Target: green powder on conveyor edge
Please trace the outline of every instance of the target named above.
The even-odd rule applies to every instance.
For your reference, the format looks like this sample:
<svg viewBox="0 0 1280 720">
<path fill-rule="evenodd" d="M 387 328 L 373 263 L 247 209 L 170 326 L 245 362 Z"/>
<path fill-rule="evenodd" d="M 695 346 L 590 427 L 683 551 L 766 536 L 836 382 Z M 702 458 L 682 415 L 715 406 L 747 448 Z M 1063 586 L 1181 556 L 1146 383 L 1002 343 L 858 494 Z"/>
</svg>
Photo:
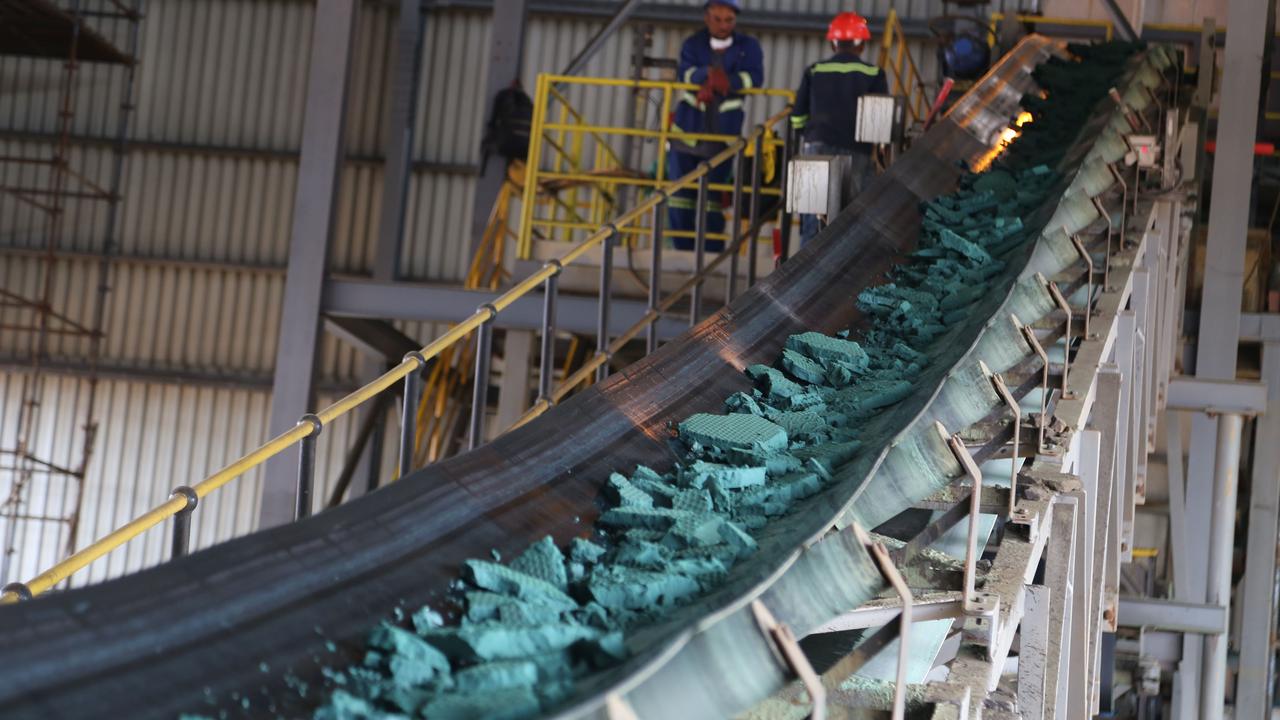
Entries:
<svg viewBox="0 0 1280 720">
<path fill-rule="evenodd" d="M 401 616 L 372 630 L 362 664 L 326 671 L 328 695 L 315 716 L 323 720 L 494 718 L 520 720 L 549 712 L 572 698 L 576 685 L 589 675 L 618 665 L 639 648 L 626 645 L 633 633 L 711 591 L 757 552 L 761 529 L 825 490 L 839 469 L 858 458 L 869 421 L 911 394 L 923 373 L 949 351 L 948 331 L 993 290 L 1009 254 L 1039 233 L 1023 224 L 1048 197 L 1059 178 L 1052 170 L 1099 99 L 1119 76 L 1132 46 L 1074 49 L 1089 62 L 1050 61 L 1035 71 L 1048 96 L 1023 99 L 1035 119 L 985 175 L 964 174 L 956 193 L 924 203 L 919 246 L 883 285 L 862 291 L 856 303 L 868 315 L 869 327 L 856 337 L 808 332 L 790 337 L 775 365 L 753 365 L 745 371 L 754 389 L 727 397 L 723 414 L 699 413 L 676 425 L 674 465 L 662 473 L 642 465 L 601 478 L 603 509 L 592 535 L 572 538 L 563 549 L 550 537 L 540 539 L 507 565 L 477 558 L 466 562 L 452 588 L 457 621 L 448 627 L 435 611 L 425 607 L 412 615 L 412 631 L 400 627 Z M 305 696 L 305 685 L 298 680 L 295 691 Z M 882 690 L 858 685 L 858 692 Z"/>
</svg>

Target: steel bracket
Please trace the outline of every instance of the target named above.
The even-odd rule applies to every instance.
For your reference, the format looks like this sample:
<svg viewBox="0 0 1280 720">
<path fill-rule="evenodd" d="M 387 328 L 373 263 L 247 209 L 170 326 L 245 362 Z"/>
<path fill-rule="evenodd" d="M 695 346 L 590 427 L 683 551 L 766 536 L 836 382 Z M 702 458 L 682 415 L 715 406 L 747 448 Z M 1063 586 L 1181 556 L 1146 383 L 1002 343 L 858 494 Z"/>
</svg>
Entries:
<svg viewBox="0 0 1280 720">
<path fill-rule="evenodd" d="M 751 607 L 757 623 L 763 635 L 770 641 L 772 649 L 779 660 L 799 677 L 808 694 L 813 706 L 810 716 L 811 720 L 826 720 L 826 690 L 818 675 L 801 649 L 796 638 L 788 626 L 777 621 L 762 600 L 757 599 L 752 602 Z"/>
</svg>

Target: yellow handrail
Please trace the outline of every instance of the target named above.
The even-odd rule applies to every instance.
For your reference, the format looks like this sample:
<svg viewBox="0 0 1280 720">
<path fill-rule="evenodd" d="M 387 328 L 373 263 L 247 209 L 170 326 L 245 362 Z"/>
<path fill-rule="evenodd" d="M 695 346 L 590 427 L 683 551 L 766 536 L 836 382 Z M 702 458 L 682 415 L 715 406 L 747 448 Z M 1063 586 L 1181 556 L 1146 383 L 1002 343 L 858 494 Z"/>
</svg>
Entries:
<svg viewBox="0 0 1280 720">
<path fill-rule="evenodd" d="M 895 9 L 891 9 L 886 17 L 879 55 L 878 65 L 892 76 L 891 93 L 905 98 L 907 111 L 913 122 L 923 122 L 929 111 L 929 98 L 925 90 L 925 84 L 908 46 L 907 38 Z"/>
<path fill-rule="evenodd" d="M 553 204 L 549 217 L 536 217 L 537 199 L 544 193 L 555 199 L 556 192 L 547 192 L 546 182 L 561 181 L 582 184 L 569 186 L 570 206 L 576 206 L 581 186 L 588 189 L 592 220 L 611 215 L 620 187 L 657 188 L 667 182 L 665 146 L 671 141 L 731 143 L 741 138 L 736 136 L 702 133 L 686 133 L 669 127 L 667 121 L 676 92 L 695 92 L 699 86 L 687 83 L 641 79 L 596 78 L 543 74 L 538 77 L 534 97 L 534 109 L 516 254 L 522 259 L 532 259 L 534 227 L 558 229 L 560 234 L 573 233 L 584 223 L 571 212 L 558 213 Z M 571 87 L 615 88 L 633 90 L 656 90 L 662 93 L 662 111 L 658 129 L 589 124 L 583 114 L 571 105 L 567 91 Z M 611 138 L 637 138 L 656 141 L 658 145 L 656 178 L 638 177 L 618 171 L 627 167 L 622 157 L 609 142 Z M 788 106 L 794 103 L 794 92 L 788 89 L 752 88 L 741 91 L 741 95 L 782 98 Z M 596 156 L 592 167 L 580 157 L 582 139 L 594 139 Z M 781 140 L 771 138 L 766 141 L 772 149 L 782 146 Z M 574 153 L 569 150 L 568 136 L 574 139 Z M 557 115 L 551 115 L 555 103 L 560 105 Z M 770 188 L 761 191 L 777 195 L 778 190 Z M 717 183 L 716 191 L 728 186 Z"/>
<path fill-rule="evenodd" d="M 685 176 L 672 181 L 606 226 L 598 229 L 556 261 L 551 261 L 492 301 L 490 307 L 483 307 L 419 351 L 425 361 L 437 357 L 496 315 L 535 289 L 565 266 L 573 263 L 611 235 L 614 227 L 629 227 L 676 191 L 692 187 L 713 168 L 727 162 L 770 127 L 784 120 L 792 109 L 789 105 L 744 138 L 737 138 L 724 150 Z M 25 584 L 32 596 L 44 593 L 76 572 L 187 508 L 187 498 L 176 495 L 41 573 Z M 293 428 L 279 435 L 195 485 L 193 489 L 200 499 L 260 465 L 318 431 L 311 423 L 301 422 Z M 322 424 L 326 425 L 368 401 L 419 369 L 418 359 L 407 359 L 378 378 L 317 413 Z M 7 592 L 0 596 L 0 604 L 13 604 L 21 599 L 17 593 Z M 582 381 L 560 390 L 557 400 Z"/>
<path fill-rule="evenodd" d="M 1049 25 L 1086 28 L 1100 28 L 1105 30 L 1105 40 L 1112 41 L 1114 34 L 1114 26 L 1112 21 L 1083 18 L 1047 17 L 1032 15 L 1017 14 L 1014 18 L 1020 22 L 1042 23 Z M 994 44 L 996 31 L 999 22 L 1005 19 L 1006 15 L 1001 12 L 993 12 L 990 16 L 990 23 L 991 33 L 988 37 L 988 44 Z M 1147 27 L 1157 27 L 1153 23 Z"/>
</svg>

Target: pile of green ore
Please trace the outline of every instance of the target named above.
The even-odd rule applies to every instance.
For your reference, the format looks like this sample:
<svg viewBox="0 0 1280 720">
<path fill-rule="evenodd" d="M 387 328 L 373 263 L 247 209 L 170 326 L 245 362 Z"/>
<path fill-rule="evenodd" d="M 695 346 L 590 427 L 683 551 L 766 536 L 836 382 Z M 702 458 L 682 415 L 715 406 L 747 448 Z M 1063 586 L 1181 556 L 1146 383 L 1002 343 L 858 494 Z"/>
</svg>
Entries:
<svg viewBox="0 0 1280 720">
<path fill-rule="evenodd" d="M 755 390 L 727 398 L 723 415 L 696 414 L 677 425 L 677 460 L 664 472 L 641 466 L 605 480 L 605 507 L 593 531 L 562 546 L 545 537 L 506 564 L 485 558 L 466 561 L 453 591 L 462 617 L 451 625 L 426 606 L 404 622 L 384 621 L 371 632 L 361 664 L 327 671 L 330 692 L 315 717 L 324 720 L 427 718 L 434 720 L 535 717 L 565 703 L 586 676 L 624 663 L 634 649 L 627 645 L 633 632 L 702 597 L 755 554 L 762 529 L 829 485 L 833 475 L 860 452 L 859 429 L 870 418 L 908 396 L 934 356 L 943 353 L 947 330 L 968 316 L 974 304 L 1008 280 L 998 278 L 1012 252 L 1039 232 L 1023 224 L 1047 199 L 1060 178 L 1048 165 L 1059 159 L 1093 108 L 1120 75 L 1132 46 L 1073 47 L 1084 62 L 1052 60 L 1035 72 L 1048 98 L 1027 97 L 1034 120 L 988 173 L 965 175 L 956 193 L 926 203 L 919 247 L 884 285 L 863 291 L 856 301 L 870 322 L 856 340 L 812 332 L 791 336 L 775 365 L 747 368 Z"/>
</svg>

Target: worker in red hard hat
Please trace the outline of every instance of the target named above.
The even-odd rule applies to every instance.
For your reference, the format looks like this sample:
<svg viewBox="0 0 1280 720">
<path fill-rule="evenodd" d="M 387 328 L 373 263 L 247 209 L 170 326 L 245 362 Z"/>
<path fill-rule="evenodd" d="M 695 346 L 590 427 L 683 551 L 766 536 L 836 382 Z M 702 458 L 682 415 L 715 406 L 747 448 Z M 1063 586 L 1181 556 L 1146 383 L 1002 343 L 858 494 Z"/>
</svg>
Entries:
<svg viewBox="0 0 1280 720">
<path fill-rule="evenodd" d="M 834 52 L 830 58 L 809 66 L 802 77 L 791 120 L 793 128 L 803 133 L 802 153 L 808 155 L 847 155 L 851 157 L 854 191 L 861 191 L 872 171 L 872 145 L 855 141 L 856 119 L 859 98 L 867 94 L 884 94 L 888 92 L 886 76 L 883 70 L 862 60 L 861 53 L 871 36 L 867 21 L 857 13 L 845 12 L 837 15 L 829 25 L 827 36 Z M 801 217 L 801 242 L 807 242 L 820 230 L 818 217 L 806 215 Z"/>
<path fill-rule="evenodd" d="M 678 68 L 678 80 L 699 86 L 699 90 L 680 92 L 672 129 L 676 132 L 719 135 L 740 135 L 744 120 L 744 100 L 741 90 L 760 87 L 763 82 L 763 55 L 759 42 L 754 38 L 736 31 L 737 15 L 741 8 L 739 0 L 711 0 L 704 5 L 705 28 L 683 41 Z M 666 177 L 672 179 L 681 177 L 696 169 L 699 163 L 721 152 L 726 143 L 674 138 L 669 143 Z M 669 200 L 669 224 L 671 230 L 690 233 L 695 229 L 697 192 L 687 188 L 678 192 Z M 718 234 L 724 233 L 725 221 L 721 205 L 716 199 L 708 202 L 707 233 Z M 729 183 L 733 162 L 725 162 L 710 171 L 707 179 L 713 184 Z M 694 249 L 694 238 L 686 236 L 672 239 L 676 249 Z M 707 251 L 717 252 L 723 249 L 723 240 L 706 242 Z"/>
</svg>

